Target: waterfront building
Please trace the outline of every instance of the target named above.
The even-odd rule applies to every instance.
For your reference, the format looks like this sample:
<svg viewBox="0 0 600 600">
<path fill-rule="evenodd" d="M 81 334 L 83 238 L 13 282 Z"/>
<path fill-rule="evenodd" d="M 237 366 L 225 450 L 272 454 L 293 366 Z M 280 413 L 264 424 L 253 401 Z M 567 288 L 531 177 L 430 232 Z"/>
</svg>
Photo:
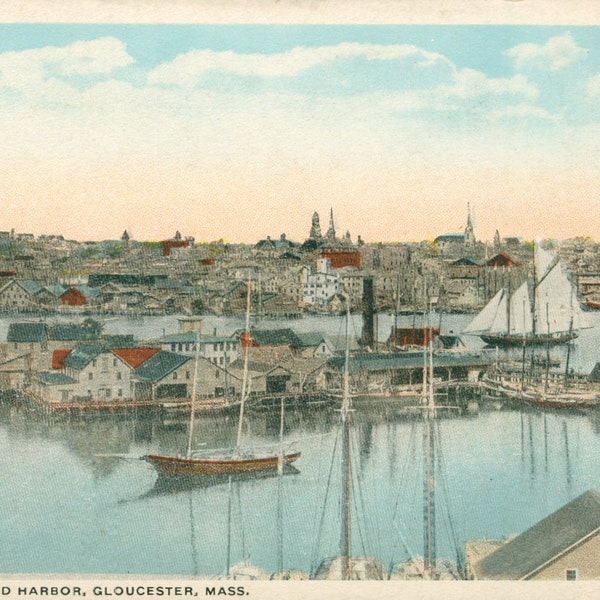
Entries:
<svg viewBox="0 0 600 600">
<path fill-rule="evenodd" d="M 472 579 L 515 580 L 600 580 L 600 566 L 597 559 L 600 554 L 600 491 L 589 490 L 540 521 L 523 533 L 507 540 L 471 540 L 466 543 L 467 566 L 467 578 Z"/>
<path fill-rule="evenodd" d="M 0 291 L 0 310 L 16 311 L 14 312 L 24 311 L 24 312 L 37 310 L 47 307 L 56 306 L 56 297 L 38 282 L 33 280 L 13 279 L 8 282 Z"/>
<path fill-rule="evenodd" d="M 185 398 L 190 396 L 193 384 L 194 368 L 192 357 L 176 353 L 161 350 L 142 363 L 134 372 L 135 386 L 135 395 L 136 399 Z"/>
<path fill-rule="evenodd" d="M 57 349 L 52 353 L 51 371 L 38 371 L 34 373 L 31 384 L 34 393 L 44 402 L 62 402 L 84 400 L 128 400 L 133 399 L 132 366 L 114 351 L 101 344 L 85 344 L 74 349 Z"/>
<path fill-rule="evenodd" d="M 161 338 L 160 342 L 161 350 L 168 351 L 188 356 L 193 356 L 197 355 L 216 365 L 225 366 L 235 361 L 238 357 L 240 353 L 240 342 L 239 338 L 235 336 L 216 335 L 203 335 L 193 331 L 184 331 L 179 333 L 166 335 Z"/>
</svg>

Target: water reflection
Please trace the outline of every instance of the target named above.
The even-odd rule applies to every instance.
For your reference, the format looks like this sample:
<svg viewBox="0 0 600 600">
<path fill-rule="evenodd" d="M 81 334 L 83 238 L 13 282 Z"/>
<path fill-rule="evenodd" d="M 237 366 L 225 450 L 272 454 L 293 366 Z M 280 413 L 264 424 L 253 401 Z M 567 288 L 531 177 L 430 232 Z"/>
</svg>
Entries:
<svg viewBox="0 0 600 600">
<path fill-rule="evenodd" d="M 228 475 L 197 481 L 158 479 L 153 467 L 138 458 L 150 452 L 177 453 L 185 449 L 188 434 L 184 419 L 176 426 L 155 414 L 123 414 L 104 417 L 43 417 L 15 405 L 0 403 L 0 501 L 12 518 L 0 527 L 0 550 L 8 557 L 7 572 L 120 572 L 212 575 L 223 572 L 224 565 L 249 557 L 269 573 L 283 568 L 310 571 L 312 562 L 338 553 L 339 527 L 338 472 L 330 467 L 340 451 L 336 444 L 339 414 L 333 409 L 286 409 L 284 440 L 295 440 L 302 455 L 295 468 L 287 469 L 285 478 L 274 473 L 234 477 L 231 492 Z M 440 557 L 455 558 L 451 540 L 503 537 L 523 531 L 582 492 L 600 484 L 596 466 L 600 460 L 599 412 L 572 413 L 503 407 L 482 403 L 476 415 L 440 414 L 436 439 L 439 449 L 438 541 Z M 389 564 L 422 552 L 423 416 L 402 414 L 388 405 L 371 402 L 368 407 L 357 407 L 353 414 L 355 449 L 356 520 L 355 551 L 360 554 L 362 545 Z M 225 415 L 199 415 L 196 441 L 199 446 L 221 448 L 235 441 L 236 418 Z M 248 443 L 279 443 L 279 413 L 249 413 Z M 56 527 L 64 531 L 63 548 L 42 552 L 42 547 L 53 548 Z M 23 547 L 22 539 L 29 534 L 40 538 L 40 550 Z M 236 525 L 228 558 L 226 543 L 228 522 Z M 161 552 L 147 552 L 148 545 L 160 541 Z M 95 547 L 93 557 L 80 551 L 81 546 Z M 182 560 L 182 547 L 191 549 Z"/>
<path fill-rule="evenodd" d="M 276 470 L 271 472 L 253 473 L 242 473 L 229 475 L 225 474 L 208 475 L 199 477 L 170 477 L 158 476 L 153 487 L 149 490 L 137 498 L 137 500 L 143 500 L 160 496 L 205 489 L 217 486 L 229 485 L 231 483 L 255 482 L 260 480 L 269 479 L 274 479 L 280 476 Z M 291 465 L 285 465 L 281 476 L 300 475 L 300 470 Z"/>
</svg>

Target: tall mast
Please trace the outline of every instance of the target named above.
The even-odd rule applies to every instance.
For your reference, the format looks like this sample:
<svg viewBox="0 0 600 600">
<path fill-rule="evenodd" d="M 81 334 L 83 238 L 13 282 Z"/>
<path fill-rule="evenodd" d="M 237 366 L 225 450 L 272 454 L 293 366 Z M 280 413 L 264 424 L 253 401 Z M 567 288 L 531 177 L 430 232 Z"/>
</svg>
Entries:
<svg viewBox="0 0 600 600">
<path fill-rule="evenodd" d="M 343 478 L 342 495 L 342 518 L 340 535 L 341 577 L 344 581 L 350 579 L 351 526 L 351 502 L 352 478 L 350 436 L 350 415 L 349 362 L 350 349 L 349 338 L 349 325 L 350 315 L 349 294 L 347 294 L 346 336 L 346 342 L 343 387 L 343 396 L 341 410 L 342 438 L 342 474 Z"/>
<path fill-rule="evenodd" d="M 426 399 L 424 440 L 425 460 L 424 489 L 424 563 L 425 577 L 432 580 L 435 576 L 436 562 L 435 500 L 434 492 L 435 478 L 435 440 L 434 431 L 435 403 L 433 381 L 433 335 L 429 327 L 428 341 L 429 359 L 429 377 L 427 395 Z"/>
<path fill-rule="evenodd" d="M 242 386 L 240 404 L 240 410 L 237 435 L 236 448 L 239 448 L 241 442 L 245 401 L 248 390 L 248 367 L 250 344 L 249 320 L 250 316 L 251 290 L 251 285 L 250 276 L 249 274 L 247 285 L 246 311 L 245 330 L 242 339 L 245 350 L 244 355 L 244 362 Z"/>
<path fill-rule="evenodd" d="M 191 459 L 195 424 L 195 410 L 196 396 L 198 373 L 200 338 L 200 332 L 196 331 L 196 345 L 195 356 L 194 375 L 192 389 L 192 394 L 190 408 L 190 420 L 188 436 L 188 441 L 186 457 Z"/>
<path fill-rule="evenodd" d="M 536 308 L 537 304 L 536 300 L 538 284 L 537 280 L 535 252 L 536 245 L 534 241 L 533 258 L 533 282 L 532 305 L 532 337 L 535 338 L 536 332 Z"/>
</svg>

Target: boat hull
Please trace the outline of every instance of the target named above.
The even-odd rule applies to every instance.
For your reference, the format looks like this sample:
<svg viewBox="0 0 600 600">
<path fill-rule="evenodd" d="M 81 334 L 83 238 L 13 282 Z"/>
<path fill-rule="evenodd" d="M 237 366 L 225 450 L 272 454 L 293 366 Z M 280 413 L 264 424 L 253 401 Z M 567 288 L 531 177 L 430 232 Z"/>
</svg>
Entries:
<svg viewBox="0 0 600 600">
<path fill-rule="evenodd" d="M 188 477 L 214 475 L 222 475 L 246 473 L 259 473 L 278 470 L 280 457 L 276 455 L 262 457 L 211 459 L 176 457 L 150 454 L 144 458 L 154 466 L 160 476 L 175 477 Z M 300 457 L 300 452 L 283 455 L 283 466 L 289 466 Z"/>
<path fill-rule="evenodd" d="M 487 345 L 501 347 L 509 347 L 538 346 L 555 345 L 568 343 L 578 337 L 578 332 L 567 332 L 563 333 L 550 335 L 541 334 L 521 336 L 523 335 L 492 334 L 480 334 L 479 336 Z"/>
<path fill-rule="evenodd" d="M 588 309 L 595 310 L 600 310 L 600 301 L 596 301 L 589 300 L 585 301 L 585 304 Z"/>
</svg>

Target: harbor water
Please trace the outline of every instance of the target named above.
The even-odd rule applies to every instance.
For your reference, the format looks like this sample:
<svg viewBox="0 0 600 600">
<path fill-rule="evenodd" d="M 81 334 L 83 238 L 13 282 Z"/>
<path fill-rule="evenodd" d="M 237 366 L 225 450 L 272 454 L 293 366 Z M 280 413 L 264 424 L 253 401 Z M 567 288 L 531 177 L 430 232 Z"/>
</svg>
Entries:
<svg viewBox="0 0 600 600">
<path fill-rule="evenodd" d="M 281 568 L 313 571 L 321 560 L 339 553 L 340 495 L 339 414 L 331 408 L 285 410 L 284 440 L 302 453 L 294 472 L 282 476 L 244 480 L 183 489 L 165 488 L 157 484 L 156 472 L 141 457 L 150 452 L 179 453 L 188 441 L 185 415 L 167 419 L 157 414 L 133 413 L 91 417 L 42 415 L 6 401 L 0 407 L 0 510 L 0 571 L 7 573 L 104 573 L 220 576 L 229 566 L 246 559 L 269 574 Z M 437 556 L 456 560 L 468 538 L 502 538 L 522 531 L 589 488 L 600 489 L 600 410 L 577 413 L 510 407 L 488 402 L 471 412 L 441 411 L 436 423 L 438 459 L 436 478 Z M 379 557 L 387 566 L 423 554 L 423 422 L 420 414 L 405 414 L 394 400 L 362 402 L 352 414 L 353 503 L 352 554 Z M 194 440 L 198 447 L 221 448 L 234 443 L 237 425 L 236 414 L 199 416 Z M 176 316 L 151 319 L 106 321 L 107 332 L 134 333 L 142 340 L 177 331 Z M 250 444 L 278 443 L 280 414 L 248 410 L 243 439 Z M 589 371 L 599 359 L 597 329 L 585 330 L 573 346 L 570 359 L 575 370 Z M 311 332 L 326 326 L 329 333 L 338 334 L 339 319 L 294 320 L 292 327 Z M 228 334 L 241 325 L 234 320 L 206 318 L 206 327 Z M 456 314 L 444 320 L 442 329 L 458 331 L 471 317 Z M 391 326 L 392 316 L 380 316 L 380 326 Z M 5 336 L 6 322 L 1 321 L 0 336 Z M 565 351 L 552 349 L 553 356 Z"/>
</svg>

